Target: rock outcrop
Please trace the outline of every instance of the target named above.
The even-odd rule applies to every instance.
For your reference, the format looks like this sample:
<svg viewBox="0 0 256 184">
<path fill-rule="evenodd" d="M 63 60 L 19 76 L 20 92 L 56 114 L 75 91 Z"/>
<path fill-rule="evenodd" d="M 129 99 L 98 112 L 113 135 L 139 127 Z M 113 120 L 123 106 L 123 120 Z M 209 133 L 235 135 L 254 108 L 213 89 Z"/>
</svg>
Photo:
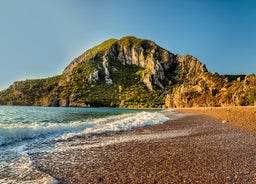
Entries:
<svg viewBox="0 0 256 184">
<path fill-rule="evenodd" d="M 98 74 L 102 69 L 105 76 L 105 82 L 108 84 L 112 84 L 113 82 L 110 75 L 110 71 L 119 70 L 111 66 L 110 62 L 116 61 L 124 65 L 135 65 L 145 70 L 141 74 L 142 80 L 148 88 L 148 89 L 153 90 L 153 86 L 155 85 L 164 90 L 164 86 L 161 82 L 166 78 L 164 74 L 171 69 L 174 71 L 179 61 L 181 63 L 186 62 L 184 58 L 180 56 L 178 57 L 172 53 L 160 47 L 153 42 L 148 40 L 144 40 L 133 37 L 125 37 L 120 40 L 111 39 L 103 43 L 104 46 L 99 45 L 92 49 L 86 52 L 79 57 L 74 60 L 64 71 L 64 75 L 66 76 L 66 81 L 70 81 L 70 77 L 72 74 L 74 69 L 80 65 L 87 65 L 90 61 L 94 68 L 94 73 L 88 75 L 88 82 L 99 80 Z M 98 50 L 98 53 L 94 55 L 92 54 L 93 50 Z M 105 44 L 109 45 L 109 48 L 104 47 Z M 178 70 L 176 73 L 178 74 Z"/>
<path fill-rule="evenodd" d="M 50 103 L 57 106 L 84 106 L 89 103 L 92 106 L 135 107 L 181 107 L 204 106 L 252 105 L 256 104 L 256 79 L 255 75 L 221 75 L 208 72 L 206 66 L 193 56 L 187 55 L 183 56 L 172 53 L 162 48 L 152 41 L 129 36 L 119 39 L 110 39 L 88 50 L 78 57 L 73 60 L 65 69 L 61 75 L 47 79 L 29 80 L 17 82 L 9 88 L 0 92 L 0 104 L 19 105 L 46 105 Z M 58 104 L 52 102 L 56 94 L 59 94 Z"/>
</svg>

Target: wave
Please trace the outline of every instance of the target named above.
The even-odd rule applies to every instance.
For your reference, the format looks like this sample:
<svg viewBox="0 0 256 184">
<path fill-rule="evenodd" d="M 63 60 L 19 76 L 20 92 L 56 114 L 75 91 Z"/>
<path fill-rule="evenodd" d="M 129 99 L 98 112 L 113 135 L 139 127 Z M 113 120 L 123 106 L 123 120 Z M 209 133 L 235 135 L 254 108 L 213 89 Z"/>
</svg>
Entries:
<svg viewBox="0 0 256 184">
<path fill-rule="evenodd" d="M 91 134 L 98 134 L 102 133 L 120 131 L 129 130 L 133 128 L 144 126 L 152 125 L 162 123 L 169 119 L 163 113 L 159 112 L 140 112 L 138 113 L 133 113 L 111 116 L 103 118 L 89 120 L 81 122 L 78 121 L 66 123 L 48 123 L 50 122 L 19 123 L 6 125 L 0 124 L 0 146 L 22 141 L 30 139 L 35 139 L 40 137 L 51 138 L 57 138 L 54 140 L 66 140 L 74 137 L 81 136 L 85 137 Z"/>
<path fill-rule="evenodd" d="M 85 137 L 85 138 L 93 134 L 100 134 L 112 132 L 126 131 L 129 130 L 139 127 L 147 126 L 151 125 L 160 124 L 170 119 L 163 114 L 164 113 L 158 112 L 139 112 L 141 113 L 131 114 L 127 114 L 101 119 L 97 119 L 90 123 L 94 124 L 95 125 L 91 128 L 85 129 L 84 131 L 73 133 L 69 133 L 62 136 L 56 139 L 58 141 L 67 140 L 78 137 Z"/>
<path fill-rule="evenodd" d="M 41 137 L 46 137 L 57 136 L 62 134 L 66 132 L 74 131 L 78 131 L 82 129 L 88 128 L 90 126 L 87 122 L 87 124 L 78 122 L 64 123 L 47 123 L 35 122 L 30 124 L 18 123 L 15 125 L 11 125 L 5 126 L 7 125 L 1 126 L 0 124 L 0 146 L 2 145 L 6 145 L 25 140 L 38 138 Z"/>
</svg>

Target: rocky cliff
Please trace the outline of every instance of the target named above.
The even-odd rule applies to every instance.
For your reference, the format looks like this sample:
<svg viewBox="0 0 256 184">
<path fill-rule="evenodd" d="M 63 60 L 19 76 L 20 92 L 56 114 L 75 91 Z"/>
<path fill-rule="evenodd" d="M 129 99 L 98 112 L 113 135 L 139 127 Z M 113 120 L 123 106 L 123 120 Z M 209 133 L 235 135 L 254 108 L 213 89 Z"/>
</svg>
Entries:
<svg viewBox="0 0 256 184">
<path fill-rule="evenodd" d="M 226 75 L 221 76 L 216 73 L 209 73 L 204 65 L 194 57 L 189 55 L 181 56 L 170 52 L 162 48 L 152 41 L 128 36 L 119 40 L 113 39 L 108 40 L 88 50 L 80 56 L 74 59 L 65 69 L 62 74 L 53 78 L 23 81 L 15 83 L 6 90 L 0 92 L 0 104 L 7 104 L 30 105 L 49 105 L 56 104 L 62 106 L 81 106 L 90 104 L 90 106 L 136 107 L 180 107 L 203 106 L 242 105 L 254 105 L 256 80 L 255 75 L 246 76 L 242 75 L 238 76 Z"/>
</svg>

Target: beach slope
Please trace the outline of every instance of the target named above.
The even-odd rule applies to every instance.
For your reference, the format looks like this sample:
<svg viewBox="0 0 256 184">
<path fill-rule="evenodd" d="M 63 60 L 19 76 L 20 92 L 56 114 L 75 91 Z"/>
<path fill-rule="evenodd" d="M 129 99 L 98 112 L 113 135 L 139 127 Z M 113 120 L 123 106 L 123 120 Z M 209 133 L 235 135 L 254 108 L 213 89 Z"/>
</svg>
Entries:
<svg viewBox="0 0 256 184">
<path fill-rule="evenodd" d="M 35 167 L 57 179 L 61 183 L 238 183 L 256 183 L 256 136 L 255 132 L 233 126 L 218 119 L 205 115 L 188 114 L 162 124 L 140 128 L 130 131 L 114 134 L 109 134 L 98 136 L 93 136 L 88 139 L 79 138 L 64 143 L 52 153 L 46 153 L 31 155 L 33 163 Z"/>
<path fill-rule="evenodd" d="M 256 132 L 256 107 L 254 106 L 246 106 L 244 107 L 239 106 L 235 107 L 219 107 L 199 108 L 180 108 L 175 110 L 182 113 L 202 114 L 206 114 L 216 118 L 221 121 L 225 123 L 228 123 L 234 126 L 235 126 L 252 131 Z"/>
</svg>

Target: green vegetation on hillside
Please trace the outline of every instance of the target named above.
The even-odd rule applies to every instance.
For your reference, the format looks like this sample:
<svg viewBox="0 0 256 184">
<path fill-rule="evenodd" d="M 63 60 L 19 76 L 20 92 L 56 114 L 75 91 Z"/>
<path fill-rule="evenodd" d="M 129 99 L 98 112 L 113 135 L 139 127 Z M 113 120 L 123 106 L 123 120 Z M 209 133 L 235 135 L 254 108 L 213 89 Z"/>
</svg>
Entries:
<svg viewBox="0 0 256 184">
<path fill-rule="evenodd" d="M 49 78 L 43 79 L 28 80 L 16 82 L 7 89 L 0 92 L 0 104 L 5 105 L 43 105 L 43 98 L 51 93 L 56 86 L 58 86 L 58 81 L 59 83 L 60 76 L 57 76 Z"/>
<path fill-rule="evenodd" d="M 150 40 L 139 39 L 131 36 L 127 36 L 120 39 L 121 40 L 110 39 L 88 50 L 78 57 L 73 60 L 65 69 L 62 75 L 44 79 L 27 80 L 16 82 L 7 89 L 0 91 L 0 105 L 48 105 L 56 99 L 59 105 L 68 104 L 64 102 L 70 102 L 70 106 L 82 106 L 85 104 L 96 107 L 152 107 L 182 107 L 205 106 L 252 105 L 256 105 L 256 77 L 254 74 L 249 76 L 241 75 L 222 75 L 208 72 L 205 66 L 194 57 L 189 55 L 182 56 L 174 54 L 160 47 Z"/>
</svg>

